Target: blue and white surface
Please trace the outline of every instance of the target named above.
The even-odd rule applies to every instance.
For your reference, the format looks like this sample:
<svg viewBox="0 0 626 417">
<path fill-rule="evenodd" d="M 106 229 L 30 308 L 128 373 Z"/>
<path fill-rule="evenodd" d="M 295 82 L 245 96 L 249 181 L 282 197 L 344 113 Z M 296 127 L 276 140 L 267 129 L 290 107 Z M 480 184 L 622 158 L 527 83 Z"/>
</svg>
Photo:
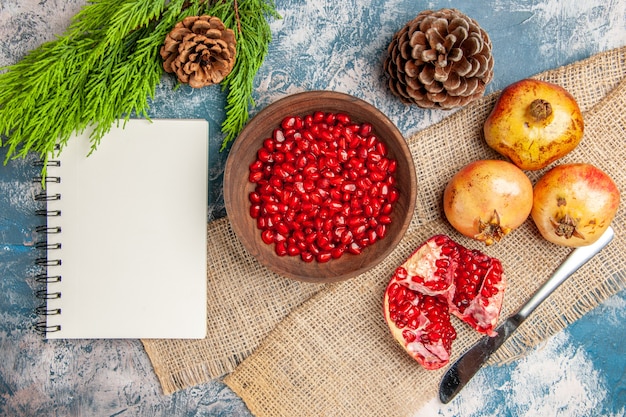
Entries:
<svg viewBox="0 0 626 417">
<path fill-rule="evenodd" d="M 440 1 L 393 0 L 276 0 L 277 8 L 283 19 L 271 22 L 274 37 L 268 56 L 256 79 L 255 107 L 251 115 L 277 99 L 296 92 L 315 89 L 335 90 L 353 94 L 377 106 L 393 120 L 406 137 L 451 114 L 402 105 L 386 88 L 382 68 L 385 49 L 393 34 L 422 10 L 455 7 L 477 20 L 492 38 L 496 74 L 487 91 L 498 90 L 519 79 L 555 67 L 568 64 L 598 52 L 626 45 L 626 0 L 587 0 L 583 2 L 555 0 L 510 0 Z M 30 179 L 39 172 L 29 161 L 18 160 L 0 168 L 0 387 L 0 416 L 250 416 L 244 404 L 218 380 L 164 397 L 140 341 L 98 340 L 44 342 L 31 328 L 35 320 L 32 274 L 35 257 L 33 228 L 37 225 L 32 198 L 37 186 Z M 433 400 L 415 416 L 577 416 L 626 416 L 626 350 L 625 346 L 626 294 L 624 290 L 562 332 L 547 340 L 528 356 L 505 366 L 484 368 L 453 402 L 444 406 Z M 85 4 L 86 0 L 0 0 L 0 67 L 16 62 L 29 50 L 63 32 L 71 17 Z M 221 188 L 222 174 L 227 153 L 219 151 L 222 139 L 218 127 L 224 119 L 224 95 L 218 86 L 195 91 L 185 87 L 173 92 L 174 81 L 166 77 L 157 90 L 151 113 L 153 117 L 204 117 L 211 123 L 211 182 L 209 202 L 210 219 L 224 216 Z"/>
</svg>

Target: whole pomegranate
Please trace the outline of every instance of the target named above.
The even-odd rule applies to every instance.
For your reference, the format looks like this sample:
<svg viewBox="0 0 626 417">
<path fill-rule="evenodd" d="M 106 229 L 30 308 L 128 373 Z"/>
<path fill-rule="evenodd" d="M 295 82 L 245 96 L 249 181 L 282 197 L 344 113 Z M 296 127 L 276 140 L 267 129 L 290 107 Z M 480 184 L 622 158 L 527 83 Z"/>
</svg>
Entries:
<svg viewBox="0 0 626 417">
<path fill-rule="evenodd" d="M 465 166 L 453 176 L 444 190 L 443 205 L 446 218 L 455 229 L 465 236 L 481 241 L 488 245 L 498 241 L 513 230 L 521 225 L 528 217 L 532 208 L 533 196 L 533 188 L 530 179 L 517 167 L 509 162 L 501 160 L 477 160 Z"/>
<path fill-rule="evenodd" d="M 494 107 L 484 124 L 484 134 L 487 144 L 501 154 L 507 157 L 516 165 L 524 170 L 537 170 L 545 167 L 573 150 L 582 139 L 584 127 L 583 117 L 575 98 L 562 87 L 548 82 L 531 79 L 525 79 L 510 85 L 503 90 Z"/>
<path fill-rule="evenodd" d="M 620 201 L 620 193 L 614 181 L 604 172 L 591 164 L 580 163 L 558 165 L 551 169 L 538 180 L 534 188 L 533 206 L 531 215 L 541 234 L 546 240 L 563 246 L 576 247 L 589 245 L 596 241 L 608 227 L 616 214 Z"/>
<path fill-rule="evenodd" d="M 435 235 L 419 246 L 416 250 L 394 273 L 385 291 L 383 303 L 384 316 L 391 333 L 403 348 L 426 369 L 438 369 L 449 362 L 452 344 L 457 335 L 451 321 L 452 313 L 481 333 L 493 335 L 500 313 L 506 284 L 500 262 L 476 250 L 470 250 L 460 245 L 444 235 Z"/>
</svg>

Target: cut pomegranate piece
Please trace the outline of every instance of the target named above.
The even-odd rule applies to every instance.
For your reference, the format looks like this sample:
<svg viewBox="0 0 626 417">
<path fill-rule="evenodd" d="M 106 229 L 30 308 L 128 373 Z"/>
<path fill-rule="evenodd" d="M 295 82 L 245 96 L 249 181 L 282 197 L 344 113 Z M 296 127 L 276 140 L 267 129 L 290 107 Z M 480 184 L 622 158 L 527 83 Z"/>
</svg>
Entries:
<svg viewBox="0 0 626 417">
<path fill-rule="evenodd" d="M 449 293 L 454 280 L 455 272 L 459 259 L 459 245 L 448 237 L 444 235 L 436 235 L 431 238 L 422 244 L 395 272 L 397 282 L 415 291 L 429 295 L 445 294 Z"/>
<path fill-rule="evenodd" d="M 456 270 L 455 288 L 450 307 L 451 312 L 480 332 L 492 336 L 496 335 L 495 329 L 500 313 L 506 284 L 501 264 L 499 260 L 488 256 L 477 250 L 471 250 L 461 247 L 461 259 Z"/>
<path fill-rule="evenodd" d="M 436 369 L 445 365 L 449 359 L 452 342 L 456 337 L 456 333 L 450 321 L 450 313 L 454 314 L 479 332 L 492 336 L 496 334 L 494 330 L 498 321 L 506 285 L 500 261 L 477 250 L 470 250 L 460 245 L 444 235 L 435 235 L 422 244 L 401 266 L 396 269 L 385 292 L 384 301 L 384 313 L 386 321 L 395 339 L 426 369 Z"/>
<path fill-rule="evenodd" d="M 456 332 L 451 324 L 447 300 L 442 296 L 433 296 L 422 294 L 399 283 L 395 274 L 385 292 L 384 305 L 385 317 L 392 334 L 408 353 L 426 369 L 439 369 L 449 362 L 452 342 L 456 337 Z"/>
</svg>

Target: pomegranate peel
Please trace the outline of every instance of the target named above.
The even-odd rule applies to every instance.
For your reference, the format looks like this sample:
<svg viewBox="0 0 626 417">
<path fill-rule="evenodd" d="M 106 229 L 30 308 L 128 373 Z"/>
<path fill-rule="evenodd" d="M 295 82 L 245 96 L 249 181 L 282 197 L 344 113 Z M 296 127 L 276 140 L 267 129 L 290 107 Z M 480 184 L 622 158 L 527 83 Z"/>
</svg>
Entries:
<svg viewBox="0 0 626 417">
<path fill-rule="evenodd" d="M 392 335 L 405 350 L 426 369 L 439 369 L 449 362 L 452 344 L 457 335 L 450 319 L 451 313 L 479 332 L 493 336 L 500 313 L 506 284 L 500 261 L 477 250 L 470 250 L 455 242 L 445 235 L 435 235 L 419 246 L 403 264 L 395 270 L 385 292 L 383 304 L 384 316 Z"/>
</svg>

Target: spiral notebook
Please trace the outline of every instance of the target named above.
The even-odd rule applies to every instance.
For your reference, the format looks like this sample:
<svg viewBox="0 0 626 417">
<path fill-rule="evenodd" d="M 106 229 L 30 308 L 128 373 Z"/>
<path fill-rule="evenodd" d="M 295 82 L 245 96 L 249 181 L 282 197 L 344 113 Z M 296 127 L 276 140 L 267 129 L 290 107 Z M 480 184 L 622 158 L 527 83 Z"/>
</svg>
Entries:
<svg viewBox="0 0 626 417">
<path fill-rule="evenodd" d="M 206 331 L 206 239 L 208 180 L 208 123 L 204 120 L 132 119 L 115 125 L 101 140 L 96 150 L 88 156 L 90 149 L 89 132 L 71 137 L 58 156 L 48 162 L 46 188 L 36 199 L 44 200 L 47 208 L 38 214 L 46 216 L 46 224 L 39 229 L 46 238 L 40 246 L 45 255 L 38 260 L 46 272 L 37 278 L 46 287 L 37 294 L 46 301 L 37 311 L 43 317 L 37 328 L 49 339 L 89 338 L 204 338 Z"/>
</svg>

